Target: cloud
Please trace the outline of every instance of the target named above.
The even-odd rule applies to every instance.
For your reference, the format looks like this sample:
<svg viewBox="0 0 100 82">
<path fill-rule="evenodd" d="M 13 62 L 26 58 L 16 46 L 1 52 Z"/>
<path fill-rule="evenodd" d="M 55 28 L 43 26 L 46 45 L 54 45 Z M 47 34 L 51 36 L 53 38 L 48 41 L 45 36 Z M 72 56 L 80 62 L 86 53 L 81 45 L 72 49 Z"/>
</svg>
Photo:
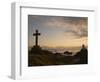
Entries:
<svg viewBox="0 0 100 82">
<path fill-rule="evenodd" d="M 87 33 L 88 28 L 86 27 L 88 27 L 88 23 L 86 22 L 88 22 L 87 18 L 73 18 L 69 19 L 69 24 L 68 22 L 69 26 L 68 24 L 69 28 L 68 26 L 65 32 L 66 34 L 66 35 L 70 33 L 72 36 L 73 34 L 74 39 L 75 38 L 87 37 L 88 31 Z"/>
<path fill-rule="evenodd" d="M 87 37 L 87 29 L 88 23 L 86 22 L 88 22 L 87 18 L 81 17 L 64 17 L 60 18 L 53 18 L 49 19 L 53 21 L 46 21 L 46 24 L 44 24 L 48 27 L 49 27 L 53 28 L 51 27 L 56 28 L 64 28 L 65 31 L 63 31 L 67 34 L 66 35 L 73 37 L 71 38 L 76 38 Z"/>
<path fill-rule="evenodd" d="M 35 15 L 37 16 L 32 15 L 28 16 L 30 17 L 29 23 L 31 24 L 28 24 L 32 27 L 37 28 L 42 28 L 43 27 L 48 28 L 52 28 L 61 29 L 59 28 L 63 29 L 64 32 L 63 33 L 67 36 L 71 36 L 69 37 L 76 38 L 87 37 L 87 33 L 88 19 L 87 17 L 68 17 L 58 16 L 60 17 L 56 16 L 39 16 Z"/>
<path fill-rule="evenodd" d="M 76 38 L 87 37 L 87 29 L 86 29 L 82 28 L 84 29 L 74 30 L 73 29 L 67 30 L 65 32 L 66 36 L 70 34 L 73 38 Z"/>
</svg>

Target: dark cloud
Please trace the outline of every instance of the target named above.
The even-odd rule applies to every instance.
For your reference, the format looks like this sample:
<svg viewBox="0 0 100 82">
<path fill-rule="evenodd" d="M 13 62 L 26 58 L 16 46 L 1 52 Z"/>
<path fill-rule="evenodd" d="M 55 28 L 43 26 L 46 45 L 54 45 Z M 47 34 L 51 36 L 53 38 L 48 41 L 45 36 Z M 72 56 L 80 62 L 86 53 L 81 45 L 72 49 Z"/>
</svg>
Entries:
<svg viewBox="0 0 100 82">
<path fill-rule="evenodd" d="M 73 34 L 74 39 L 75 38 L 87 37 L 88 33 L 87 30 L 88 30 L 87 26 L 88 28 L 88 18 L 84 17 L 68 17 L 67 20 L 66 19 L 65 17 L 66 22 L 67 21 L 69 28 L 68 26 L 65 32 L 66 34 L 66 35 L 70 33 L 72 36 Z"/>
<path fill-rule="evenodd" d="M 87 37 L 88 34 L 87 29 L 83 29 L 85 28 L 81 29 L 78 31 L 72 29 L 65 31 L 66 35 L 70 33 L 72 36 L 73 34 L 74 39 L 75 38 Z"/>
</svg>

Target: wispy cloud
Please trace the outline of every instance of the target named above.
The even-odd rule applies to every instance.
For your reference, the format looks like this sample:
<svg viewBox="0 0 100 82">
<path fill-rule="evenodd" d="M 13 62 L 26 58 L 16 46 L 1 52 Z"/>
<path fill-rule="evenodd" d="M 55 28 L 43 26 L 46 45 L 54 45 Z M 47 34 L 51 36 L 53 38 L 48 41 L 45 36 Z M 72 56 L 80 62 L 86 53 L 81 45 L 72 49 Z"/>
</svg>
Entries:
<svg viewBox="0 0 100 82">
<path fill-rule="evenodd" d="M 28 18 L 29 19 L 28 22 L 29 32 L 28 30 L 29 36 L 28 34 L 29 38 L 29 43 L 33 44 L 33 38 L 32 33 L 36 31 L 33 30 L 38 29 L 39 29 L 39 33 L 40 31 L 42 35 L 40 36 L 42 37 L 41 41 L 41 45 L 44 41 L 45 45 L 48 41 L 48 44 L 50 44 L 50 42 L 55 43 L 52 41 L 58 41 L 58 44 L 60 44 L 60 40 L 62 42 L 70 39 L 70 40 L 74 39 L 78 39 L 82 38 L 87 37 L 88 33 L 87 30 L 88 32 L 88 18 L 86 17 L 73 17 L 65 16 L 67 17 L 63 16 L 49 16 L 29 15 Z M 44 39 L 45 36 L 46 42 L 45 40 L 42 40 L 43 38 Z M 60 38 L 63 40 L 58 39 Z"/>
<path fill-rule="evenodd" d="M 86 37 L 87 36 L 87 32 L 88 20 L 86 17 L 64 17 L 50 16 L 32 16 L 31 18 L 31 22 L 28 23 L 31 23 L 31 28 L 32 26 L 38 28 L 44 27 L 49 28 L 58 28 L 56 29 L 60 28 L 63 28 L 64 30 L 64 32 L 65 34 L 70 36 L 71 37 L 75 38 Z"/>
</svg>

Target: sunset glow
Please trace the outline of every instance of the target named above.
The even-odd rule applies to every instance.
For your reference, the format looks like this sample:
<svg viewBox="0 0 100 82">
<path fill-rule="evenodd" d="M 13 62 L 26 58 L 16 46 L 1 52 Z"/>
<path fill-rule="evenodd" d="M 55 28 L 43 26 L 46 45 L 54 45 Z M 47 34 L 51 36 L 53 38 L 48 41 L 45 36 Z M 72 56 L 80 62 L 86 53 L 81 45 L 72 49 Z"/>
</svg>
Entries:
<svg viewBox="0 0 100 82">
<path fill-rule="evenodd" d="M 61 16 L 63 17 L 59 16 L 61 17 L 57 16 L 42 16 L 36 15 L 38 16 L 33 15 L 29 15 L 28 18 L 28 47 L 32 47 L 33 46 L 35 41 L 35 36 L 34 38 L 33 34 L 37 28 L 41 34 L 39 37 L 39 44 L 40 46 L 53 47 L 73 47 L 82 46 L 80 45 L 85 44 L 87 47 L 87 30 L 88 22 L 88 18 L 84 17 L 65 17 Z"/>
</svg>

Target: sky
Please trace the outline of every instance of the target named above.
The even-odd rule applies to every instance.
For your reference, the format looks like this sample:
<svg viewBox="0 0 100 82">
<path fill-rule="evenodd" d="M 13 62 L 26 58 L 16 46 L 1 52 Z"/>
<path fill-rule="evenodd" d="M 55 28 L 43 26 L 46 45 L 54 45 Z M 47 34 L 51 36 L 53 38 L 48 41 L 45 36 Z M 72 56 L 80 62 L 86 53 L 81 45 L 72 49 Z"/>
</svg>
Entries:
<svg viewBox="0 0 100 82">
<path fill-rule="evenodd" d="M 39 33 L 41 33 L 41 36 L 40 34 L 38 43 L 42 48 L 42 46 L 54 48 L 52 47 L 69 47 L 82 46 L 80 45 L 85 44 L 87 46 L 88 29 L 88 18 L 86 17 L 77 17 L 61 16 L 49 16 L 43 15 L 45 16 L 41 15 L 28 15 L 28 47 L 33 47 L 31 46 L 35 45 L 35 36 L 33 36 L 33 32 L 34 34 L 36 29 L 38 29 Z"/>
</svg>

